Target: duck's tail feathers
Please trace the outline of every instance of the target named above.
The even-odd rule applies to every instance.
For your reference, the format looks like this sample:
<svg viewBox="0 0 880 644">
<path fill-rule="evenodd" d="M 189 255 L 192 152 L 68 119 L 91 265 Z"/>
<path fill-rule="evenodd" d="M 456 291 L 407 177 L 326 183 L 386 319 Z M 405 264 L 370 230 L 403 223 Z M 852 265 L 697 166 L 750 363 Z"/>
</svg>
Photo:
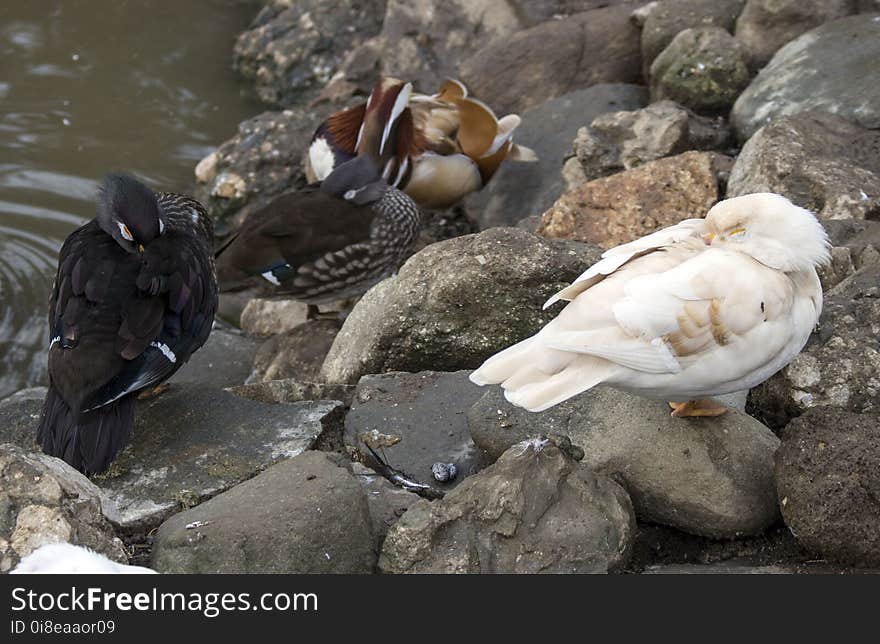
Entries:
<svg viewBox="0 0 880 644">
<path fill-rule="evenodd" d="M 593 387 L 609 379 L 619 367 L 603 359 L 586 356 L 564 356 L 560 351 L 560 358 L 558 362 L 536 353 L 549 350 L 537 343 L 537 337 L 532 337 L 510 347 L 490 358 L 479 368 L 470 375 L 471 381 L 479 385 L 500 384 L 504 390 L 506 399 L 513 404 L 534 412 L 543 411 Z"/>
<path fill-rule="evenodd" d="M 37 432 L 37 440 L 45 453 L 62 459 L 76 469 L 87 475 L 104 472 L 122 447 L 126 445 L 131 435 L 134 423 L 135 395 L 129 395 L 92 411 L 77 415 L 71 410 L 55 388 L 50 386 L 45 401 Z"/>
</svg>

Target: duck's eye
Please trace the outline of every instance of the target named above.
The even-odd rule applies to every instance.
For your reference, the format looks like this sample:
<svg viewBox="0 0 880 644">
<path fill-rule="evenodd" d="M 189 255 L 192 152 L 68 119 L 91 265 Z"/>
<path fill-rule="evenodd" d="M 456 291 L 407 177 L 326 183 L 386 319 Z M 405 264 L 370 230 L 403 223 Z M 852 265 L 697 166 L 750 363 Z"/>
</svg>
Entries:
<svg viewBox="0 0 880 644">
<path fill-rule="evenodd" d="M 120 232 L 123 238 L 129 241 L 133 241 L 134 238 L 128 227 L 124 224 L 120 222 L 117 222 Z"/>
</svg>

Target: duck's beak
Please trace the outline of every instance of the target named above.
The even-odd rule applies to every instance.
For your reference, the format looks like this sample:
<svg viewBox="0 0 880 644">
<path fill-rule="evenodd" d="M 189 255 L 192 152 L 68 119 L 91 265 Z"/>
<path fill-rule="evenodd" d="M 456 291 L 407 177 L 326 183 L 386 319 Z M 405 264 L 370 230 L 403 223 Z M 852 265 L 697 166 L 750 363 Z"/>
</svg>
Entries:
<svg viewBox="0 0 880 644">
<path fill-rule="evenodd" d="M 142 244 L 138 244 L 137 247 L 137 249 L 139 253 L 143 253 L 145 249 L 143 245 Z"/>
<path fill-rule="evenodd" d="M 716 234 L 711 232 L 707 232 L 701 236 L 702 239 L 706 245 L 711 245 L 713 240 L 716 236 Z"/>
</svg>

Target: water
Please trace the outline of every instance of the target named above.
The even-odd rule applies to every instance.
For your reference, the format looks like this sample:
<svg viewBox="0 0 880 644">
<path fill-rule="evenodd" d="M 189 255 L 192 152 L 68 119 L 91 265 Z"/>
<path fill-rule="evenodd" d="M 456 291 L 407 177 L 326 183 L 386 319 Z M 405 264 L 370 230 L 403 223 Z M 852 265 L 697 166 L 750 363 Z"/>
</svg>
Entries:
<svg viewBox="0 0 880 644">
<path fill-rule="evenodd" d="M 235 36 L 246 27 L 261 5 L 253 0 L 30 0 L 0 2 L 0 269 L 0 397 L 45 380 L 46 308 L 61 242 L 73 230 L 93 216 L 96 181 L 109 170 L 133 172 L 156 189 L 190 191 L 195 163 L 234 133 L 238 123 L 264 109 L 248 94 L 248 88 L 231 69 L 231 54 Z"/>
</svg>

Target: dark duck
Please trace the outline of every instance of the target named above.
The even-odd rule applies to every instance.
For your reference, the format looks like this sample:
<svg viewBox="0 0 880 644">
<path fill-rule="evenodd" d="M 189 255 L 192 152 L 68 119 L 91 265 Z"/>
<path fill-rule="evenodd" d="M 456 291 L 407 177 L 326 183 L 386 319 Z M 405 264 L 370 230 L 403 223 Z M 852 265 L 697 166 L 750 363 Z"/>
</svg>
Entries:
<svg viewBox="0 0 880 644">
<path fill-rule="evenodd" d="M 276 291 L 308 304 L 310 319 L 318 314 L 318 305 L 358 296 L 379 281 L 396 271 L 406 258 L 420 231 L 421 219 L 418 208 L 411 198 L 382 179 L 371 156 L 365 154 L 346 161 L 333 170 L 324 181 L 280 196 L 249 216 L 238 232 L 218 254 L 218 273 L 223 285 L 233 285 L 249 276 L 260 275 L 274 285 Z"/>
<path fill-rule="evenodd" d="M 156 387 L 176 372 L 209 337 L 217 304 L 217 291 L 212 248 L 213 235 L 211 220 L 200 203 L 184 195 L 154 192 L 130 176 L 113 174 L 106 177 L 100 186 L 96 218 L 73 232 L 61 247 L 56 278 L 49 306 L 50 331 L 48 365 L 50 383 L 36 437 L 45 453 L 61 458 L 87 475 L 104 471 L 132 434 L 137 393 Z"/>
</svg>

